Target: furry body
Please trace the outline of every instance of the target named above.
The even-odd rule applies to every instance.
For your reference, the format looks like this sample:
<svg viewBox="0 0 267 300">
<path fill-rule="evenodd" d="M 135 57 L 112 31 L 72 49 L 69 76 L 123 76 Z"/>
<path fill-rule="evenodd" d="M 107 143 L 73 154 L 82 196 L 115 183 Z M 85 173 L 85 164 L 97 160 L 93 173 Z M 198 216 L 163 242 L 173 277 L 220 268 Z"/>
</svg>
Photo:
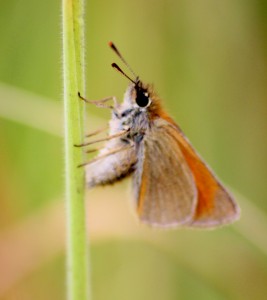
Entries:
<svg viewBox="0 0 267 300">
<path fill-rule="evenodd" d="M 129 130 L 125 136 L 112 139 L 106 142 L 105 147 L 100 151 L 98 157 L 106 154 L 115 149 L 121 149 L 122 151 L 110 155 L 91 164 L 86 167 L 86 173 L 87 177 L 86 180 L 89 187 L 92 187 L 96 185 L 104 185 L 113 183 L 129 175 L 134 171 L 137 160 L 137 155 L 140 143 L 141 143 L 145 134 L 150 128 L 148 113 L 145 108 L 141 108 L 133 103 L 132 98 L 134 91 L 134 87 L 131 85 L 127 90 L 124 96 L 124 100 L 122 104 L 117 104 L 117 105 L 112 112 L 112 117 L 109 123 L 110 128 L 109 133 L 110 136 L 120 133 L 120 132 Z M 131 149 L 127 149 L 129 145 L 133 145 Z M 125 147 L 127 150 L 123 150 Z"/>
</svg>

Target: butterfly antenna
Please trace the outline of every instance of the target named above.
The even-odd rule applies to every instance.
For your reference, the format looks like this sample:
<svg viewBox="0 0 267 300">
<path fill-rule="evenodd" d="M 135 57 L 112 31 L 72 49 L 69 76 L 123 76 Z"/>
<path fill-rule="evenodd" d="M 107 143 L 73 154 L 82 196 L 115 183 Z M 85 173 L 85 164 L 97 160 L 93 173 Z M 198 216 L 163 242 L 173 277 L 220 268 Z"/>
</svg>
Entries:
<svg viewBox="0 0 267 300">
<path fill-rule="evenodd" d="M 138 77 L 134 72 L 130 66 L 121 54 L 117 48 L 114 44 L 114 43 L 110 41 L 109 44 L 109 45 L 111 48 L 118 56 L 127 67 L 129 70 L 134 76 L 136 78 Z"/>
<path fill-rule="evenodd" d="M 120 73 L 133 83 L 136 84 L 136 83 L 137 82 L 132 79 L 124 72 L 122 70 L 116 63 L 112 63 L 111 66 L 114 68 Z"/>
</svg>

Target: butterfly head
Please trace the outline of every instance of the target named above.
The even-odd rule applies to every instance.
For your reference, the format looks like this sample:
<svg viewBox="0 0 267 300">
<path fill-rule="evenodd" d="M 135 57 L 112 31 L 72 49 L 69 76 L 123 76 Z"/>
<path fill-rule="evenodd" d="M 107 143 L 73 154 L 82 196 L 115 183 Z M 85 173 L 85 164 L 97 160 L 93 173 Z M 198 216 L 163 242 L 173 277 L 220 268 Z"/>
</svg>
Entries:
<svg viewBox="0 0 267 300">
<path fill-rule="evenodd" d="M 136 82 L 132 84 L 132 83 L 129 85 L 126 91 L 124 99 L 124 102 L 126 102 L 130 105 L 135 108 L 139 108 L 143 110 L 147 108 L 151 105 L 152 100 L 151 96 L 151 90 L 149 86 L 150 85 L 145 85 L 137 78 Z"/>
<path fill-rule="evenodd" d="M 128 115 L 131 113 L 137 114 L 142 113 L 148 114 L 149 119 L 159 115 L 161 111 L 161 106 L 159 98 L 155 94 L 151 85 L 143 83 L 125 60 L 114 44 L 110 41 L 109 45 L 112 49 L 118 56 L 126 66 L 130 72 L 131 72 L 135 79 L 132 78 L 125 73 L 116 63 L 112 63 L 112 67 L 116 69 L 120 73 L 130 81 L 130 84 L 127 89 L 125 93 L 123 103 L 118 105 L 116 108 L 117 112 L 119 111 L 120 115 Z"/>
</svg>

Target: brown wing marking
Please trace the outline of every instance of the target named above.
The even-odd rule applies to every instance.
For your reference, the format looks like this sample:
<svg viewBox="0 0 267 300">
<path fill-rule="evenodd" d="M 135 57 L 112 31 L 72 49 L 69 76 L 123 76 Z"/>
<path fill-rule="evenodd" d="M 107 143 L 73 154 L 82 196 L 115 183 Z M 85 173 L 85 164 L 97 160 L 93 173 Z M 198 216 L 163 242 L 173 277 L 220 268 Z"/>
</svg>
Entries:
<svg viewBox="0 0 267 300">
<path fill-rule="evenodd" d="M 134 173 L 134 186 L 135 192 L 137 213 L 141 221 L 149 224 L 153 226 L 165 227 L 178 226 L 184 224 L 191 223 L 193 219 L 197 202 L 197 191 L 192 173 L 184 158 L 180 148 L 177 146 L 177 142 L 169 132 L 175 129 L 168 127 L 157 127 L 156 124 L 145 137 L 140 147 L 136 169 Z"/>
<path fill-rule="evenodd" d="M 200 157 L 191 145 L 180 129 L 178 129 L 177 134 L 175 134 L 183 154 L 194 176 L 198 192 L 198 202 L 193 223 L 192 226 L 212 227 L 217 225 L 221 225 L 227 223 L 231 223 L 239 217 L 239 208 L 235 201 L 226 189 L 222 185 L 209 168 Z"/>
</svg>

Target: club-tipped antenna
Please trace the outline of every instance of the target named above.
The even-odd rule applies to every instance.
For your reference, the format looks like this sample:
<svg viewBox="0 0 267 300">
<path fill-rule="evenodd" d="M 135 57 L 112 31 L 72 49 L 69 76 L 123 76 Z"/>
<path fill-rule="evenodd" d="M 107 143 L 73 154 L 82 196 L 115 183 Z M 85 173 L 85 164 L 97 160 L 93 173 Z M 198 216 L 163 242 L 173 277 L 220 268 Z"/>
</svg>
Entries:
<svg viewBox="0 0 267 300">
<path fill-rule="evenodd" d="M 109 44 L 109 45 L 112 49 L 118 56 L 127 67 L 129 70 L 134 76 L 136 78 L 138 77 L 134 72 L 130 66 L 121 54 L 117 48 L 114 44 L 114 43 L 110 41 Z"/>
<path fill-rule="evenodd" d="M 136 83 L 137 82 L 132 79 L 124 72 L 122 70 L 116 63 L 112 63 L 111 66 L 117 70 L 119 72 L 133 83 L 136 84 Z"/>
</svg>

